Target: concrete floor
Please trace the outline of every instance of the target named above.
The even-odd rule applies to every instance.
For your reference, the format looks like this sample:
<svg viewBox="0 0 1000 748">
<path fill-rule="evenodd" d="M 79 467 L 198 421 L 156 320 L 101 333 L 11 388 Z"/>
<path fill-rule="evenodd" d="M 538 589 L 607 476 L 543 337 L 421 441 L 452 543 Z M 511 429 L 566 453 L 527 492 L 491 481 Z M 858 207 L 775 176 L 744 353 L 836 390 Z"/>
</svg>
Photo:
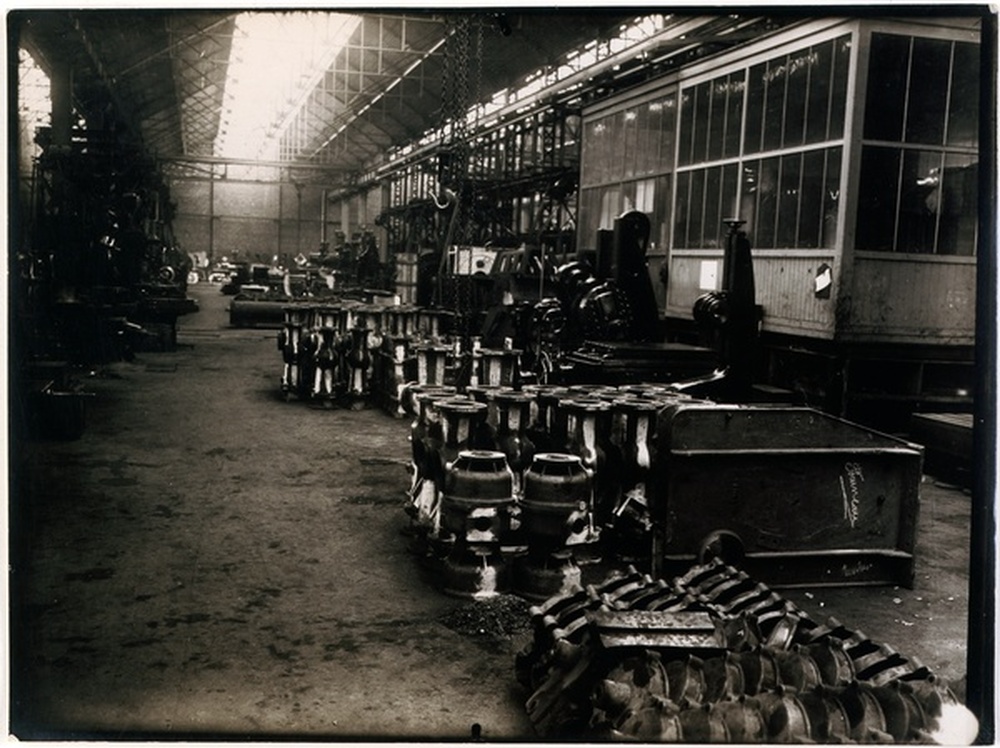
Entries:
<svg viewBox="0 0 1000 748">
<path fill-rule="evenodd" d="M 11 497 L 12 732 L 22 738 L 225 737 L 332 739 L 467 739 L 475 723 L 486 740 L 529 740 L 534 737 L 523 706 L 526 697 L 514 679 L 513 657 L 526 637 L 467 636 L 446 627 L 441 618 L 467 603 L 444 596 L 406 548 L 402 495 L 408 480 L 408 424 L 377 411 L 320 410 L 279 398 L 280 359 L 273 331 L 229 330 L 225 298 L 215 286 L 192 287 L 202 310 L 180 321 L 179 349 L 102 367 L 85 381 L 94 394 L 83 439 L 74 442 L 34 441 L 13 445 L 10 470 L 21 479 Z M 830 615 L 924 663 L 961 688 L 966 656 L 969 496 L 926 477 L 921 492 L 916 589 L 876 588 L 797 590 L 784 593 L 818 620 Z"/>
</svg>

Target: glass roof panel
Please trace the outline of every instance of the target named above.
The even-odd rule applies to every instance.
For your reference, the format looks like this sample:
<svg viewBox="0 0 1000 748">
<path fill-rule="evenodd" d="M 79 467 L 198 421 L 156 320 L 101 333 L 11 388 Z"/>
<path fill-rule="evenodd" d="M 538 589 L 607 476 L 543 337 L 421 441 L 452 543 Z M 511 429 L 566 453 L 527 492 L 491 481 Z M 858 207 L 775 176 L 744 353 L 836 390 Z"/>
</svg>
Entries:
<svg viewBox="0 0 1000 748">
<path fill-rule="evenodd" d="M 320 11 L 242 12 L 237 18 L 223 103 L 223 115 L 215 145 L 215 155 L 226 158 L 276 160 L 278 155 L 278 139 L 284 124 L 332 63 L 340 49 L 347 43 L 361 21 L 361 16 Z"/>
</svg>

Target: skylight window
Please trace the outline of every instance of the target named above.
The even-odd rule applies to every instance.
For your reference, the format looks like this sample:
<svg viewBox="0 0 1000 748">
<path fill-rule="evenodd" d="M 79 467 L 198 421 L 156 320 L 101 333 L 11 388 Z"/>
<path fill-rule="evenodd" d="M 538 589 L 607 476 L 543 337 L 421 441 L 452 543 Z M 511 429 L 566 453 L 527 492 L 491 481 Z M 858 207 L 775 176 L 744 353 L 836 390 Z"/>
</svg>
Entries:
<svg viewBox="0 0 1000 748">
<path fill-rule="evenodd" d="M 19 67 L 17 93 L 18 118 L 20 133 L 19 142 L 21 151 L 20 156 L 27 169 L 26 173 L 30 173 L 30 158 L 38 154 L 39 148 L 33 143 L 37 128 L 50 125 L 51 115 L 50 79 L 23 47 L 19 52 Z"/>
<path fill-rule="evenodd" d="M 237 17 L 224 96 L 221 122 L 215 145 L 215 154 L 220 157 L 240 159 L 277 160 L 280 135 L 298 108 L 333 62 L 337 54 L 347 43 L 361 21 L 361 16 L 320 11 L 244 12 Z"/>
</svg>

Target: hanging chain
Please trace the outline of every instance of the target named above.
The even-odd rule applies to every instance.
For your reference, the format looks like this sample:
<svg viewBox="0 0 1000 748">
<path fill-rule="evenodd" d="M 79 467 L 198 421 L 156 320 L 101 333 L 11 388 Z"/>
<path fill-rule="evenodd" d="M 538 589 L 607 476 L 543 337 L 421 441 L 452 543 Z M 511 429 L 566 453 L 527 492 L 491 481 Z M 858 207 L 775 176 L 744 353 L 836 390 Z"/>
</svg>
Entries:
<svg viewBox="0 0 1000 748">
<path fill-rule="evenodd" d="M 464 14 L 453 16 L 449 14 L 446 18 L 447 43 L 445 65 L 447 87 L 442 104 L 442 116 L 446 130 L 444 154 L 446 160 L 442 174 L 445 184 L 455 195 L 443 250 L 446 256 L 453 246 L 462 246 L 465 238 L 466 209 L 464 196 L 467 167 L 467 120 L 465 115 L 468 104 L 468 69 L 470 56 L 469 17 Z M 463 323 L 466 309 L 463 278 L 453 271 L 453 292 L 452 305 L 458 322 Z M 460 259 L 456 254 L 454 261 L 456 270 Z"/>
<path fill-rule="evenodd" d="M 450 219 L 450 228 L 443 251 L 447 253 L 453 247 L 470 247 L 480 242 L 476 224 L 477 186 L 478 166 L 474 163 L 470 138 L 470 109 L 477 118 L 479 109 L 471 110 L 478 105 L 481 87 L 483 36 L 483 24 L 479 16 L 467 14 L 453 15 L 445 16 L 445 27 L 448 37 L 444 52 L 442 115 L 445 131 L 443 154 L 447 160 L 442 171 L 442 177 L 455 195 L 454 213 Z M 471 276 L 456 275 L 453 307 L 464 337 L 468 338 L 471 332 L 473 305 Z M 469 269 L 471 275 L 472 250 L 467 248 Z M 463 258 L 455 256 L 456 268 Z"/>
<path fill-rule="evenodd" d="M 464 202 L 466 213 L 463 217 L 464 242 L 471 247 L 482 243 L 480 239 L 477 213 L 478 205 L 478 180 L 480 176 L 475 154 L 472 147 L 469 129 L 468 115 L 470 107 L 475 108 L 473 113 L 472 134 L 474 136 L 481 87 L 483 26 L 481 16 L 477 14 L 468 18 L 469 25 L 475 25 L 470 31 L 470 48 L 467 69 L 468 73 L 466 97 L 466 104 L 462 113 L 463 126 L 465 130 L 465 144 L 464 155 L 468 182 L 467 198 Z M 469 248 L 469 274 L 462 286 L 463 293 L 462 306 L 466 312 L 464 332 L 466 339 L 473 334 L 472 325 L 474 319 L 472 277 L 473 250 Z"/>
</svg>

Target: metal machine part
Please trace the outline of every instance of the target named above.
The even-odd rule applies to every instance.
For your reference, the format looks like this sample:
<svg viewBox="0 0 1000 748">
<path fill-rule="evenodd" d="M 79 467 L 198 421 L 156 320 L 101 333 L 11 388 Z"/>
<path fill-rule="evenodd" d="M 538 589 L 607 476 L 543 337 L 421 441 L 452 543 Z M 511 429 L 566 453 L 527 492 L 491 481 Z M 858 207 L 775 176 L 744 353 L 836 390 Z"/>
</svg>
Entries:
<svg viewBox="0 0 1000 748">
<path fill-rule="evenodd" d="M 630 570 L 611 574 L 603 583 L 562 593 L 531 609 L 535 632 L 533 642 L 517 656 L 517 679 L 531 692 L 525 707 L 538 734 L 546 738 L 761 743 L 793 742 L 930 743 L 942 738 L 936 733 L 946 711 L 971 724 L 976 720 L 945 684 L 920 662 L 904 656 L 833 619 L 822 625 L 741 570 L 714 560 L 668 582 Z M 963 741 L 957 733 L 944 737 Z M 891 672 L 889 681 L 878 675 Z"/>
<path fill-rule="evenodd" d="M 509 535 L 514 501 L 513 474 L 503 453 L 490 450 L 462 450 L 454 460 L 446 465 L 441 501 L 440 534 L 451 546 L 442 566 L 444 591 L 455 596 L 483 599 L 496 596 L 508 588 L 506 569 L 507 560 L 500 551 L 502 541 Z"/>
</svg>

